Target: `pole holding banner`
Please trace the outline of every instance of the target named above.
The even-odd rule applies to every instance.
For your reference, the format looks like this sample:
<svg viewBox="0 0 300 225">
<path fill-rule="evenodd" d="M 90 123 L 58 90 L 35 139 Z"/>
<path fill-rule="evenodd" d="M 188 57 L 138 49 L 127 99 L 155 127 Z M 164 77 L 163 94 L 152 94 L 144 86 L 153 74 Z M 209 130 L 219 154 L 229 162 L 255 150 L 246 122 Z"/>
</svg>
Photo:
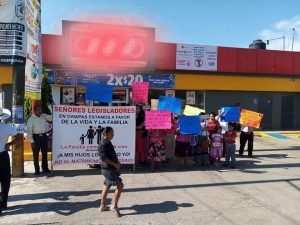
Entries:
<svg viewBox="0 0 300 225">
<path fill-rule="evenodd" d="M 24 77 L 25 70 L 24 66 L 13 67 L 13 85 L 12 92 L 13 90 L 12 97 L 13 95 L 12 108 L 12 123 L 17 124 L 23 124 L 24 122 L 24 110 L 23 106 L 24 100 L 25 75 Z M 15 144 L 13 145 L 12 158 L 12 176 L 15 177 L 22 177 L 24 174 L 24 145 L 23 141 L 24 139 L 24 135 L 22 134 L 17 134 L 14 140 Z"/>
</svg>

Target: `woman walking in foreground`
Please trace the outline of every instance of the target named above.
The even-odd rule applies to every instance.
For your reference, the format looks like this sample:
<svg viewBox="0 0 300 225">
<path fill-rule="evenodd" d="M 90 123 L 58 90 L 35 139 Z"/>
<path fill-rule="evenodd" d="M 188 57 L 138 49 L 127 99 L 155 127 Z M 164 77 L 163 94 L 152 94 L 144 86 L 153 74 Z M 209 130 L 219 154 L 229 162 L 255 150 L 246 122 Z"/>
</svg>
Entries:
<svg viewBox="0 0 300 225">
<path fill-rule="evenodd" d="M 111 142 L 114 136 L 114 130 L 110 127 L 106 127 L 103 132 L 103 138 L 98 148 L 101 164 L 101 170 L 102 174 L 105 178 L 101 198 L 101 204 L 99 210 L 100 212 L 107 211 L 111 211 L 115 213 L 117 217 L 121 217 L 118 207 L 118 202 L 124 185 L 120 176 L 120 169 L 121 165 L 117 157 L 114 147 Z M 117 188 L 114 193 L 113 202 L 110 209 L 106 204 L 107 195 L 111 186 L 116 186 Z"/>
</svg>

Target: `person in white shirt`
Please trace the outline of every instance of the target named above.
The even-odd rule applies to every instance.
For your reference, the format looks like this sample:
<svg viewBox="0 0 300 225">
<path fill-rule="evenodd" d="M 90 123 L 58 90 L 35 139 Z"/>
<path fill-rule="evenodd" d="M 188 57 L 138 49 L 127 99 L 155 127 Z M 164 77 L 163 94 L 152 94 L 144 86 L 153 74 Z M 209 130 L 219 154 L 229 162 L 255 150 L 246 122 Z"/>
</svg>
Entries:
<svg viewBox="0 0 300 225">
<path fill-rule="evenodd" d="M 48 125 L 47 121 L 52 121 L 52 119 L 51 115 L 43 114 L 42 113 L 42 109 L 40 105 L 36 105 L 34 108 L 34 114 L 28 119 L 27 124 L 27 136 L 28 140 L 32 143 L 33 157 L 34 161 L 35 175 L 39 175 L 40 171 L 39 160 L 39 153 L 41 148 L 42 156 L 42 168 L 43 172 L 47 173 L 51 172 L 48 167 L 47 155 L 48 145 L 48 137 L 46 133 L 48 130 Z"/>
<path fill-rule="evenodd" d="M 208 127 L 207 129 L 208 123 L 208 119 L 206 117 L 204 112 L 202 112 L 200 113 L 201 119 L 201 124 L 200 122 L 201 127 L 201 131 L 202 131 L 201 135 L 202 137 L 207 136 L 208 136 Z"/>
<path fill-rule="evenodd" d="M 8 109 L 0 108 L 0 179 L 1 185 L 0 206 L 0 213 L 2 213 L 2 211 L 7 209 L 8 194 L 9 192 L 11 180 L 10 161 L 9 155 L 8 152 L 9 146 L 12 145 L 12 142 L 8 143 L 7 144 L 9 136 L 13 136 L 17 134 L 17 129 L 14 127 L 3 122 L 4 120 L 9 118 L 11 116 L 11 112 Z"/>
<path fill-rule="evenodd" d="M 245 146 L 248 140 L 248 155 L 249 157 L 253 157 L 253 145 L 254 139 L 253 128 L 251 127 L 242 125 L 241 128 L 240 139 L 240 143 L 239 156 L 243 156 Z"/>
</svg>

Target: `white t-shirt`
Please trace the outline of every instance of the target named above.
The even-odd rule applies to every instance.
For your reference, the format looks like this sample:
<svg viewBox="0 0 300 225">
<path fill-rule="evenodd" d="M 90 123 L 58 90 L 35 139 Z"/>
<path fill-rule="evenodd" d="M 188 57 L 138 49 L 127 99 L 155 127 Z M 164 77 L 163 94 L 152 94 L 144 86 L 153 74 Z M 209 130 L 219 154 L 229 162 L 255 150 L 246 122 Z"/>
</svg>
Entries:
<svg viewBox="0 0 300 225">
<path fill-rule="evenodd" d="M 246 132 L 253 132 L 254 129 L 251 127 L 242 125 L 241 127 L 241 131 Z"/>
<path fill-rule="evenodd" d="M 228 131 L 228 122 L 221 122 L 220 118 L 219 120 L 220 126 L 222 129 L 222 134 L 225 134 L 226 131 Z"/>
<path fill-rule="evenodd" d="M 5 151 L 5 146 L 8 140 L 9 136 L 14 135 L 16 135 L 18 133 L 16 128 L 11 125 L 10 125 L 0 122 L 0 153 Z"/>
<path fill-rule="evenodd" d="M 201 126 L 202 136 L 208 136 L 208 131 L 204 129 L 208 126 L 208 122 L 201 122 Z"/>
</svg>

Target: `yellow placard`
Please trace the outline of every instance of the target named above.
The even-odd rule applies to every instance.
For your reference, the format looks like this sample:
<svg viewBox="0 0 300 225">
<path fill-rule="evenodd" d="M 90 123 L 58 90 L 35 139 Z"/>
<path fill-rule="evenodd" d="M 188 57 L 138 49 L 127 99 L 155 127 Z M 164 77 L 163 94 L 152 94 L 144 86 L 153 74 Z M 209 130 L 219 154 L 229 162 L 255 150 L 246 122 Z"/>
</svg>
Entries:
<svg viewBox="0 0 300 225">
<path fill-rule="evenodd" d="M 186 105 L 183 113 L 184 115 L 191 116 L 198 115 L 203 112 L 205 113 L 205 110 L 203 109 L 199 109 L 201 108 L 194 107 L 187 105 Z"/>
<path fill-rule="evenodd" d="M 261 121 L 263 117 L 263 114 L 259 113 L 244 109 L 241 109 L 240 118 L 240 124 L 243 125 L 255 128 L 259 128 Z"/>
</svg>

